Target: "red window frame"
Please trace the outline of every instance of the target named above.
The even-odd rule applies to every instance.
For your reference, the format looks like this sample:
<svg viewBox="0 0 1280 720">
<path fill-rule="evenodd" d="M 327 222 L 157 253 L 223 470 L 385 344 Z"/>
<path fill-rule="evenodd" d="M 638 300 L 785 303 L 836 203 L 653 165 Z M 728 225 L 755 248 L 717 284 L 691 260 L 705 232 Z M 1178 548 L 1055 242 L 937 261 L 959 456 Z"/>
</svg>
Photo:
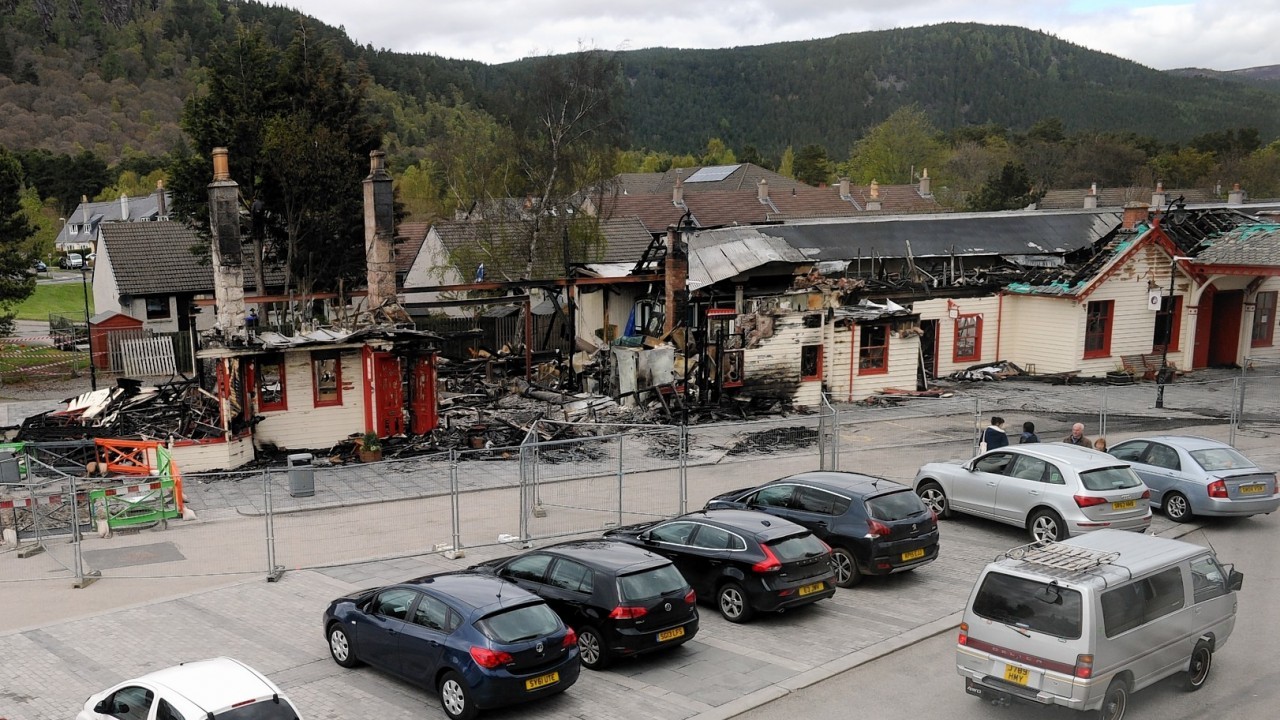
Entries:
<svg viewBox="0 0 1280 720">
<path fill-rule="evenodd" d="M 1088 302 L 1086 309 L 1086 321 L 1083 358 L 1087 359 L 1109 357 L 1111 353 L 1110 347 L 1114 315 L 1114 300 L 1109 300 Z"/>
<path fill-rule="evenodd" d="M 1277 299 L 1280 294 L 1275 291 L 1258 292 L 1255 299 L 1255 308 L 1253 320 L 1251 347 L 1268 347 L 1273 345 L 1276 322 Z"/>
<path fill-rule="evenodd" d="M 1169 321 L 1169 313 L 1172 312 L 1172 324 L 1167 352 L 1177 352 L 1179 348 L 1179 340 L 1181 332 L 1181 320 L 1183 296 L 1172 296 L 1172 307 L 1170 311 L 1170 299 L 1167 295 L 1162 297 L 1160 310 L 1156 314 L 1156 322 L 1153 340 L 1153 352 L 1160 352 L 1165 350 L 1158 341 L 1161 331 Z"/>
<path fill-rule="evenodd" d="M 342 376 L 341 353 L 336 351 L 325 351 L 311 353 L 311 361 L 313 380 L 313 395 L 314 407 L 339 406 L 343 404 L 342 395 Z M 333 393 L 324 392 L 325 397 L 322 397 L 321 383 L 323 371 L 322 364 L 331 361 L 333 362 Z"/>
<path fill-rule="evenodd" d="M 808 381 L 821 380 L 823 376 L 824 356 L 824 349 L 822 344 L 807 344 L 802 346 L 801 351 L 801 381 Z M 812 350 L 817 353 L 816 364 L 816 371 L 811 374 L 804 374 L 804 368 L 805 365 L 804 358 L 805 351 Z"/>
<path fill-rule="evenodd" d="M 888 374 L 888 353 L 889 329 L 888 325 L 854 325 L 853 328 L 858 330 L 859 334 L 858 353 L 858 375 Z M 875 340 L 880 340 L 880 344 L 873 344 Z"/>
<path fill-rule="evenodd" d="M 958 315 L 954 322 L 953 362 L 975 362 L 981 360 L 982 328 L 983 320 L 981 314 L 969 314 L 967 315 Z M 962 352 L 962 348 L 971 351 L 967 353 Z"/>
<path fill-rule="evenodd" d="M 277 353 L 258 357 L 255 369 L 255 390 L 257 394 L 259 411 L 278 411 L 287 410 L 287 386 L 284 354 Z M 263 383 L 266 376 L 264 367 L 277 366 L 280 386 L 279 397 L 273 401 L 265 400 L 266 395 L 263 389 Z"/>
</svg>

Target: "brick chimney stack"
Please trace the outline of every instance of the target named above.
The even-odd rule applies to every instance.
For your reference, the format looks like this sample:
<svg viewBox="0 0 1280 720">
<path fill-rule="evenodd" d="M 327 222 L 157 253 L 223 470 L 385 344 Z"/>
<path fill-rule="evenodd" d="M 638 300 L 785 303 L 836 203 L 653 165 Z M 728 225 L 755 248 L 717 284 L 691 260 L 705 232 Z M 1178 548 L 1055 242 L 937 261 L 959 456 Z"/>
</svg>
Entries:
<svg viewBox="0 0 1280 720">
<path fill-rule="evenodd" d="M 882 205 L 879 190 L 879 183 L 873 178 L 869 187 L 869 197 L 866 208 L 869 211 L 878 211 L 882 209 Z"/>
<path fill-rule="evenodd" d="M 1083 207 L 1086 209 L 1096 209 L 1098 206 L 1098 199 L 1097 184 L 1095 181 L 1091 186 L 1084 199 Z"/>
<path fill-rule="evenodd" d="M 1245 201 L 1245 193 L 1242 189 L 1240 183 L 1234 183 L 1232 189 L 1228 195 L 1228 205 L 1242 205 Z"/>
<path fill-rule="evenodd" d="M 676 326 L 678 321 L 683 324 L 688 295 L 687 279 L 688 271 L 688 250 L 687 239 L 681 229 L 671 225 L 668 229 L 666 251 L 664 263 L 665 294 L 664 321 L 663 333 L 668 335 Z"/>
<path fill-rule="evenodd" d="M 156 190 L 157 198 L 157 220 L 166 220 L 168 215 L 167 210 L 167 204 L 165 192 L 163 184 L 163 180 L 157 180 Z"/>
<path fill-rule="evenodd" d="M 215 298 L 217 309 L 215 324 L 225 337 L 243 337 L 245 328 L 244 273 L 239 217 L 239 185 L 230 177 L 228 152 L 225 146 L 213 149 L 213 181 L 208 186 Z"/>
<path fill-rule="evenodd" d="M 919 194 L 923 197 L 931 197 L 931 181 L 928 175 L 927 168 L 923 168 L 921 177 L 919 183 Z"/>
<path fill-rule="evenodd" d="M 1163 211 L 1167 204 L 1167 200 L 1165 191 L 1163 187 L 1163 183 L 1158 181 L 1152 197 L 1151 206 L 1159 211 Z"/>
<path fill-rule="evenodd" d="M 767 179 L 762 177 L 757 186 L 758 200 L 763 203 L 767 202 L 769 198 L 769 191 Z"/>
<path fill-rule="evenodd" d="M 839 177 L 839 195 L 841 199 L 848 200 L 850 199 L 850 181 L 848 177 Z"/>
<path fill-rule="evenodd" d="M 677 206 L 683 206 L 684 202 L 683 197 L 683 170 L 678 168 L 677 167 L 675 181 L 673 191 L 673 204 Z"/>
<path fill-rule="evenodd" d="M 364 181 L 364 213 L 368 300 L 368 308 L 372 310 L 397 304 L 396 285 L 396 264 L 394 248 L 394 207 L 393 180 L 385 166 L 385 153 L 379 149 L 370 152 L 370 174 Z"/>
<path fill-rule="evenodd" d="M 1147 223 L 1149 216 L 1149 205 L 1136 201 L 1132 201 L 1125 204 L 1122 217 L 1122 228 L 1128 230 L 1132 230 L 1140 224 Z"/>
</svg>

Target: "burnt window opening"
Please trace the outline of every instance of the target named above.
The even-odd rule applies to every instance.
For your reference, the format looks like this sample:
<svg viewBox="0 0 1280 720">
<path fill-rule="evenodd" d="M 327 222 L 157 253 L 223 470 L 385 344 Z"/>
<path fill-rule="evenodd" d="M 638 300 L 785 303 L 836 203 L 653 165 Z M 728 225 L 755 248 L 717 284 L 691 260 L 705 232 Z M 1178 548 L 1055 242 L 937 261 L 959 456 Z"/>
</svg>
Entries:
<svg viewBox="0 0 1280 720">
<path fill-rule="evenodd" d="M 811 313 L 803 316 L 803 326 L 810 329 L 822 327 L 822 315 L 819 313 Z"/>
<path fill-rule="evenodd" d="M 887 373 L 888 325 L 862 325 L 858 326 L 859 340 L 858 358 L 860 374 Z"/>
<path fill-rule="evenodd" d="M 340 354 L 336 352 L 314 352 L 311 357 L 313 377 L 314 403 L 316 407 L 338 405 L 342 405 L 341 368 Z"/>
<path fill-rule="evenodd" d="M 281 353 L 262 357 L 257 360 L 256 377 L 259 411 L 278 411 L 287 409 L 287 404 L 284 357 Z"/>
<path fill-rule="evenodd" d="M 800 364 L 802 381 L 821 380 L 823 365 L 823 346 L 819 344 L 803 345 L 801 351 L 801 360 Z"/>
</svg>

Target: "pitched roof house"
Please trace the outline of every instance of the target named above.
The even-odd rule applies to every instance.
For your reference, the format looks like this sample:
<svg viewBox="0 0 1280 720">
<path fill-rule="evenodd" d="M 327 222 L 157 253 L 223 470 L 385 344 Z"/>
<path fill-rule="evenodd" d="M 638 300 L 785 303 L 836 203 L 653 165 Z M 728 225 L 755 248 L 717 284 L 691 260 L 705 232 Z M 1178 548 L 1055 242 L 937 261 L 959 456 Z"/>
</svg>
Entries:
<svg viewBox="0 0 1280 720">
<path fill-rule="evenodd" d="M 159 186 L 153 194 L 137 197 L 121 196 L 118 200 L 90 202 L 85 197 L 64 224 L 55 240 L 55 247 L 60 251 L 92 250 L 96 242 L 98 229 L 105 223 L 167 220 L 168 194 Z"/>
</svg>

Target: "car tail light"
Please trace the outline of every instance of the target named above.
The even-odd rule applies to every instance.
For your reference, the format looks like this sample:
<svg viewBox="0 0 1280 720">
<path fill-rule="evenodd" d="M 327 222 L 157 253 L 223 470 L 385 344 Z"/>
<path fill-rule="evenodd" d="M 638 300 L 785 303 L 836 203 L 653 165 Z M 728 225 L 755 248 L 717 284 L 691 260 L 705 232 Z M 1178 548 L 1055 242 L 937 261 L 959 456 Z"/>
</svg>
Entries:
<svg viewBox="0 0 1280 720">
<path fill-rule="evenodd" d="M 752 567 L 752 571 L 758 573 L 766 573 L 777 572 L 782 569 L 782 564 L 768 546 L 762 544 L 761 548 L 765 555 L 765 559 L 755 563 Z"/>
<path fill-rule="evenodd" d="M 621 605 L 614 608 L 608 616 L 612 619 L 618 620 L 625 619 L 636 619 L 644 616 L 648 613 L 647 608 L 636 606 L 625 606 Z"/>
<path fill-rule="evenodd" d="M 577 635 L 573 628 L 569 627 L 562 643 L 562 647 L 567 648 L 577 645 Z"/>
<path fill-rule="evenodd" d="M 968 632 L 969 628 L 968 623 L 962 622 L 959 627 L 959 632 L 957 641 L 959 645 L 968 645 Z"/>
<path fill-rule="evenodd" d="M 939 517 L 936 511 L 930 509 L 930 513 L 933 525 L 936 526 L 939 520 Z"/>
<path fill-rule="evenodd" d="M 1220 479 L 1211 482 L 1208 486 L 1208 493 L 1209 497 L 1214 498 L 1224 499 L 1228 498 L 1228 493 L 1226 485 L 1224 481 Z"/>
<path fill-rule="evenodd" d="M 1095 506 L 1107 503 L 1108 502 L 1105 498 L 1094 496 L 1074 495 L 1073 498 L 1078 507 L 1083 508 Z"/>
<path fill-rule="evenodd" d="M 873 537 L 879 537 L 891 535 L 891 531 L 889 527 L 882 523 L 873 519 L 868 519 L 869 534 Z"/>
<path fill-rule="evenodd" d="M 1151 491 L 1148 489 L 1143 492 L 1143 494 L 1139 497 L 1144 500 L 1150 500 L 1151 496 Z"/>
<path fill-rule="evenodd" d="M 502 651 L 495 651 L 488 648 L 473 646 L 469 652 L 474 661 L 479 665 L 487 669 L 492 669 L 513 662 L 513 658 L 509 653 Z"/>
<path fill-rule="evenodd" d="M 684 600 L 687 604 L 692 605 L 696 603 L 696 592 L 692 588 L 685 596 Z"/>
<path fill-rule="evenodd" d="M 1087 679 L 1092 677 L 1094 657 L 1092 654 L 1078 654 L 1074 669 L 1074 675 L 1078 678 Z"/>
</svg>

